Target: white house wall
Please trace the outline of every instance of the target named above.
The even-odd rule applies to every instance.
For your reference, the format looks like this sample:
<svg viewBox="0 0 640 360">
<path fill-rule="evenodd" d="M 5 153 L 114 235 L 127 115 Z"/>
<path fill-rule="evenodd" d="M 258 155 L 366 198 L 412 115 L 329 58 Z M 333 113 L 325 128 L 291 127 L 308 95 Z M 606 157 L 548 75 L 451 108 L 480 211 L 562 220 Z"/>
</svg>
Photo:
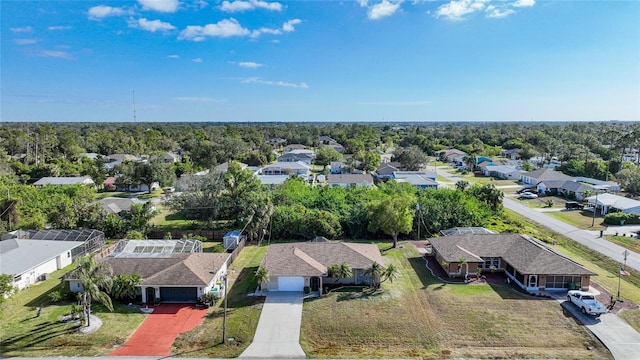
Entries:
<svg viewBox="0 0 640 360">
<path fill-rule="evenodd" d="M 14 286 L 19 289 L 23 289 L 34 283 L 38 282 L 42 275 L 49 274 L 70 264 L 71 262 L 71 257 L 69 253 L 69 262 L 65 261 L 66 256 L 66 252 L 54 258 L 53 258 L 48 261 L 28 270 L 21 274 L 19 274 L 20 280 L 14 282 Z M 65 265 L 58 267 L 59 262 Z M 14 278 L 18 276 L 16 275 Z"/>
</svg>

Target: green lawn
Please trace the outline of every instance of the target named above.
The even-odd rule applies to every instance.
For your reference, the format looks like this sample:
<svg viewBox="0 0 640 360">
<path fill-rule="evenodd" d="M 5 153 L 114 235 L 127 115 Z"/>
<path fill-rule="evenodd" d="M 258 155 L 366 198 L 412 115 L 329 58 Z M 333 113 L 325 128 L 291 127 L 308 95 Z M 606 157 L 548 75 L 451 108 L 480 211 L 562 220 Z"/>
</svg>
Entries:
<svg viewBox="0 0 640 360">
<path fill-rule="evenodd" d="M 429 274 L 423 260 L 412 245 L 405 243 L 401 249 L 385 251 L 385 262 L 397 264 L 402 274 L 394 283 L 383 283 L 384 291 L 372 294 L 360 291 L 336 292 L 324 297 L 306 301 L 304 305 L 301 335 L 301 345 L 310 358 L 377 358 L 381 357 L 402 358 L 412 357 L 431 358 L 456 357 L 491 358 L 525 358 L 606 359 L 611 357 L 607 350 L 568 314 L 564 314 L 562 308 L 556 301 L 523 296 L 503 286 L 464 284 L 444 284 Z M 586 344 L 596 347 L 591 351 L 585 349 Z"/>
<path fill-rule="evenodd" d="M 557 219 L 567 223 L 581 229 L 588 230 L 604 230 L 608 227 L 603 224 L 603 216 L 599 215 L 596 215 L 594 220 L 593 213 L 588 211 L 582 210 L 573 210 L 569 211 L 548 212 L 547 215 L 551 216 Z M 594 225 L 592 228 L 592 222 Z"/>
<path fill-rule="evenodd" d="M 634 237 L 630 237 L 626 234 L 628 236 L 624 236 L 606 235 L 604 236 L 607 240 L 617 244 L 618 245 L 626 248 L 630 250 L 635 252 L 640 253 L 640 239 Z"/>
<path fill-rule="evenodd" d="M 222 345 L 222 326 L 224 310 L 222 299 L 216 306 L 211 308 L 203 323 L 192 331 L 179 335 L 173 345 L 172 353 L 176 356 L 185 357 L 213 357 L 218 358 L 237 357 L 245 350 L 252 340 L 256 330 L 264 299 L 263 297 L 250 297 L 246 295 L 253 292 L 258 287 L 254 275 L 266 252 L 266 247 L 246 246 L 232 265 L 229 274 L 229 288 L 227 320 L 227 338 L 234 338 L 233 342 Z"/>
<path fill-rule="evenodd" d="M 166 229 L 167 231 L 176 230 L 196 230 L 201 228 L 205 225 L 202 221 L 187 219 L 182 215 L 164 207 L 159 207 L 155 216 L 151 219 L 150 224 L 157 230 L 161 230 Z"/>
<path fill-rule="evenodd" d="M 48 293 L 55 290 L 60 283 L 60 279 L 66 271 L 70 270 L 71 266 L 65 269 L 54 272 L 48 280 L 17 293 L 0 306 L 2 321 L 0 325 L 0 356 L 5 357 L 81 356 L 107 355 L 115 345 L 124 343 L 144 319 L 145 315 L 140 313 L 138 309 L 119 304 L 114 304 L 115 310 L 113 314 L 98 304 L 93 304 L 93 314 L 99 317 L 103 322 L 103 326 L 95 332 L 90 334 L 81 334 L 77 332 L 77 325 L 60 322 L 60 318 L 71 311 L 71 302 L 63 301 L 57 304 L 48 304 Z M 36 317 L 38 306 L 42 306 L 41 316 Z"/>
</svg>

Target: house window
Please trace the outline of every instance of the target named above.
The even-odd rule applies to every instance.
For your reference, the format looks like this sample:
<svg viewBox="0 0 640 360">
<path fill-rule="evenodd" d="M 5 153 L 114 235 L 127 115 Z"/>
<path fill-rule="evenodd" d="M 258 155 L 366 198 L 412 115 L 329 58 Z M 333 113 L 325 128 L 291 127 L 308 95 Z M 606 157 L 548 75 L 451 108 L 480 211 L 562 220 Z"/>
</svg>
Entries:
<svg viewBox="0 0 640 360">
<path fill-rule="evenodd" d="M 68 258 L 71 257 L 71 253 L 69 252 L 67 252 L 67 256 Z"/>
<path fill-rule="evenodd" d="M 496 267 L 494 268 L 499 268 L 500 266 L 500 258 L 493 258 L 493 261 L 492 266 Z"/>
<path fill-rule="evenodd" d="M 484 264 L 483 268 L 484 267 L 486 269 L 490 269 L 492 262 L 492 258 L 486 258 Z"/>
<path fill-rule="evenodd" d="M 568 288 L 569 283 L 573 283 L 579 286 L 581 285 L 581 276 L 566 276 L 558 275 L 556 276 L 550 275 L 546 277 L 546 281 L 545 288 Z"/>
<path fill-rule="evenodd" d="M 17 282 L 21 280 L 21 275 L 17 275 L 19 276 L 15 276 L 13 280 L 15 281 L 13 282 Z"/>
</svg>

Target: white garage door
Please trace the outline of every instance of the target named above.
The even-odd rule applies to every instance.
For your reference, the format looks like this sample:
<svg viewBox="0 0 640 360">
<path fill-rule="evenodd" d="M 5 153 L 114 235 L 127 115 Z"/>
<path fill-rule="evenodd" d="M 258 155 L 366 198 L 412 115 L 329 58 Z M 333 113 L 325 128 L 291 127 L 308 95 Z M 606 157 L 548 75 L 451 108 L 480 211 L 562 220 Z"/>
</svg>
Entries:
<svg viewBox="0 0 640 360">
<path fill-rule="evenodd" d="M 304 285 L 304 277 L 278 277 L 278 291 L 303 291 Z"/>
</svg>

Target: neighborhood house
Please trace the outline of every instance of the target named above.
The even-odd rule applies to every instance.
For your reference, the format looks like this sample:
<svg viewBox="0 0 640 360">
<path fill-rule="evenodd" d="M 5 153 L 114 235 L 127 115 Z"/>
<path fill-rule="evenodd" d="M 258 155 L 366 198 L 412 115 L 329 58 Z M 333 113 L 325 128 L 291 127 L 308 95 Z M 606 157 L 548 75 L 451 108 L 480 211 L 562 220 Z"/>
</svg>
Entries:
<svg viewBox="0 0 640 360">
<path fill-rule="evenodd" d="M 590 285 L 590 277 L 596 274 L 570 259 L 560 254 L 540 241 L 522 234 L 461 234 L 428 239 L 432 247 L 432 254 L 436 261 L 450 277 L 468 277 L 479 269 L 484 272 L 493 271 L 503 271 L 508 278 L 526 291 L 563 290 L 571 288 L 581 289 L 587 291 Z"/>
<path fill-rule="evenodd" d="M 376 245 L 368 244 L 321 242 L 300 242 L 292 243 L 273 244 L 269 246 L 261 266 L 267 269 L 270 280 L 262 285 L 262 289 L 270 291 L 303 291 L 305 287 L 309 287 L 309 291 L 322 292 L 323 284 L 349 284 L 364 285 L 370 283 L 370 278 L 365 275 L 366 269 L 370 268 L 374 262 L 383 265 L 382 255 Z M 328 277 L 328 268 L 334 264 L 342 264 L 345 261 L 352 269 L 352 277 L 344 279 L 337 279 Z"/>
</svg>

